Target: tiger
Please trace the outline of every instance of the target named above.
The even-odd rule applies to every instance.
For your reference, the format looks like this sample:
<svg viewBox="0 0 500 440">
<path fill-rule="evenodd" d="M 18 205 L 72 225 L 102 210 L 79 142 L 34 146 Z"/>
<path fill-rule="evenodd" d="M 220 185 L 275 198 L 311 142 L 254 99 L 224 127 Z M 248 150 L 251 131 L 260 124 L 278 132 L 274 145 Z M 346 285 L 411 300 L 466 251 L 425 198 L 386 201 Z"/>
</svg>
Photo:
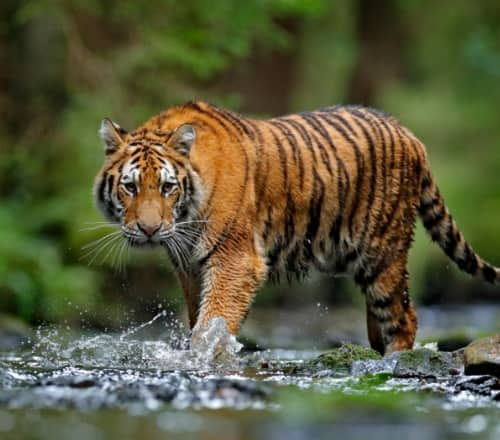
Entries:
<svg viewBox="0 0 500 440">
<path fill-rule="evenodd" d="M 365 295 L 368 340 L 372 348 L 383 354 L 413 348 L 417 329 L 417 315 L 409 293 L 408 252 L 413 240 L 417 215 L 432 238 L 461 271 L 499 285 L 500 270 L 481 258 L 466 241 L 449 211 L 431 173 L 425 145 L 394 117 L 384 112 L 363 106 L 340 105 L 267 119 L 250 118 L 209 103 L 192 101 L 166 109 L 133 131 L 127 131 L 108 118 L 103 119 L 99 132 L 105 148 L 104 165 L 96 177 L 94 190 L 97 206 L 110 221 L 119 225 L 124 238 L 131 247 L 165 247 L 185 296 L 193 347 L 212 318 L 223 318 L 230 332 L 236 336 L 258 289 L 268 280 L 305 278 L 313 268 L 325 274 L 351 276 Z"/>
</svg>

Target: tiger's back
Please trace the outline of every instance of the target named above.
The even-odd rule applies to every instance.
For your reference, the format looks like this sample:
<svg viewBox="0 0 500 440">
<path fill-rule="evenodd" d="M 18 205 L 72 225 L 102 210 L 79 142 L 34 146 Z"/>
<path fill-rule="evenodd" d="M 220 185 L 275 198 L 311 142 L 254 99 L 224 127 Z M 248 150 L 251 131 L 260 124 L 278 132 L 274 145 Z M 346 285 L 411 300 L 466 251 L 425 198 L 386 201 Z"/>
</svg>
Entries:
<svg viewBox="0 0 500 440">
<path fill-rule="evenodd" d="M 313 266 L 323 271 L 334 273 L 355 272 L 361 278 L 360 269 L 379 257 L 381 247 L 394 252 L 401 236 L 407 236 L 410 243 L 413 227 L 407 227 L 413 223 L 419 203 L 419 190 L 426 158 L 422 144 L 396 121 L 370 109 L 354 107 L 335 107 L 321 111 L 288 116 L 258 123 L 260 130 L 265 136 L 263 144 L 268 146 L 256 171 L 256 180 L 260 186 L 256 209 L 262 230 L 260 234 L 268 254 L 268 263 L 274 273 L 303 273 Z M 273 162 L 280 164 L 272 174 L 267 172 Z M 281 193 L 277 195 L 275 188 L 280 188 Z"/>
<path fill-rule="evenodd" d="M 157 242 L 166 247 L 177 268 L 186 297 L 194 336 L 212 317 L 223 316 L 232 332 L 237 332 L 257 289 L 268 277 L 303 276 L 313 267 L 331 274 L 350 273 L 366 294 L 368 332 L 371 345 L 382 352 L 410 348 L 415 338 L 416 316 L 408 294 L 407 254 L 413 237 L 417 213 L 421 216 L 432 237 L 461 269 L 495 283 L 500 271 L 479 258 L 465 241 L 448 211 L 431 175 L 423 143 L 393 118 L 376 110 L 353 106 L 337 107 L 265 120 L 250 119 L 205 103 L 188 103 L 162 113 L 131 133 L 113 133 L 112 125 L 104 134 L 117 145 L 110 154 L 96 184 L 100 189 L 107 173 L 115 173 L 109 196 L 102 194 L 100 206 L 122 194 L 122 223 L 136 233 L 146 221 L 137 214 L 133 222 L 129 211 L 141 208 L 147 203 L 158 207 L 155 223 L 156 231 L 168 231 L 174 238 L 176 225 L 197 225 L 185 244 L 184 255 L 166 238 Z M 128 200 L 120 190 L 120 166 L 129 170 L 132 159 L 136 161 L 137 195 Z M 175 190 L 168 194 L 153 191 L 165 175 L 175 182 Z M 151 195 L 138 202 L 143 183 L 140 176 L 147 176 Z"/>
</svg>

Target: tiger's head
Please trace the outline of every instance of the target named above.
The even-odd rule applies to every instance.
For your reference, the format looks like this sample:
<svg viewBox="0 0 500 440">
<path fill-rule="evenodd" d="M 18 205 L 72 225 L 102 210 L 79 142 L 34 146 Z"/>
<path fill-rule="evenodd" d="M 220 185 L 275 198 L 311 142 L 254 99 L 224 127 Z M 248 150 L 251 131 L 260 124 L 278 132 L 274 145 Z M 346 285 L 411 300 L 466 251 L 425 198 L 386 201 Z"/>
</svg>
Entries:
<svg viewBox="0 0 500 440">
<path fill-rule="evenodd" d="M 94 193 L 98 207 L 111 222 L 118 223 L 125 238 L 132 246 L 159 245 L 168 245 L 185 224 L 192 223 L 196 217 L 200 193 L 199 179 L 191 166 L 189 158 L 190 152 L 196 140 L 196 131 L 191 124 L 183 124 L 168 132 L 151 130 L 144 128 L 128 133 L 117 124 L 108 119 L 104 119 L 99 132 L 105 147 L 105 162 L 95 181 Z"/>
</svg>

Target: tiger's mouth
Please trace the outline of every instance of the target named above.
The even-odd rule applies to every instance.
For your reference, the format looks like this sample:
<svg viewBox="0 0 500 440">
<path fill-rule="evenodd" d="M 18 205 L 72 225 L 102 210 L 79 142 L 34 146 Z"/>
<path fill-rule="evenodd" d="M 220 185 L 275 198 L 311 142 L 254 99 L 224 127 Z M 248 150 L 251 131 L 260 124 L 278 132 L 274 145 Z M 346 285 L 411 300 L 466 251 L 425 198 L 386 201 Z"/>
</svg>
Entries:
<svg viewBox="0 0 500 440">
<path fill-rule="evenodd" d="M 176 267 L 188 267 L 200 244 L 200 240 L 208 220 L 200 219 L 195 220 L 189 220 L 167 224 L 163 223 L 158 228 L 151 228 L 139 227 L 139 224 L 121 224 L 121 230 L 123 235 L 129 246 L 139 249 L 154 249 L 160 247 L 166 249 Z"/>
<path fill-rule="evenodd" d="M 124 237 L 131 247 L 155 247 L 164 245 L 169 238 L 173 235 L 173 228 L 164 229 L 163 225 L 155 229 L 141 227 L 140 225 L 136 225 L 133 229 L 122 224 L 121 229 Z"/>
</svg>

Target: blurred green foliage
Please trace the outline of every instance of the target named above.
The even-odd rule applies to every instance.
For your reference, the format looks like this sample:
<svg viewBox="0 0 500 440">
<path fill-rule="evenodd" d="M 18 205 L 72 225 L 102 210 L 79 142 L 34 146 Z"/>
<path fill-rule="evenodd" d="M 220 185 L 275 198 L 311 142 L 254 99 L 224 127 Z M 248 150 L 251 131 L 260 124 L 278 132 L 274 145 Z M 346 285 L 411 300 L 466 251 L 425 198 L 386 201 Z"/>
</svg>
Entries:
<svg viewBox="0 0 500 440">
<path fill-rule="evenodd" d="M 165 262 L 158 263 L 158 255 L 133 254 L 129 262 L 129 274 L 143 288 L 129 293 L 109 261 L 89 267 L 80 246 L 103 235 L 100 229 L 82 231 L 87 222 L 102 220 L 94 208 L 91 195 L 92 180 L 102 162 L 102 150 L 96 135 L 101 118 L 108 115 L 130 129 L 169 105 L 192 99 L 205 99 L 243 111 L 265 115 L 277 111 L 293 111 L 350 101 L 349 90 L 356 66 L 369 62 L 363 59 L 365 40 L 358 24 L 366 2 L 314 0 L 219 0 L 212 2 L 201 0 L 108 1 L 86 0 L 5 0 L 0 4 L 0 293 L 0 308 L 29 320 L 77 320 L 80 310 L 98 311 L 126 301 L 136 304 L 149 295 L 141 281 L 153 277 L 157 284 L 151 302 L 171 284 L 170 292 L 179 292 Z M 396 75 L 378 74 L 376 92 L 366 103 L 395 114 L 427 144 L 434 172 L 451 209 L 471 242 L 486 257 L 499 263 L 500 171 L 500 127 L 497 108 L 500 101 L 500 5 L 496 0 L 447 2 L 387 0 L 380 2 L 394 13 L 402 30 L 400 50 L 381 51 L 395 56 L 403 67 Z M 412 268 L 418 293 L 427 290 L 431 265 L 440 253 L 420 237 L 412 254 Z M 277 301 L 288 288 L 266 290 L 265 301 Z M 458 274 L 447 269 L 442 258 L 442 287 Z M 329 296 L 325 283 L 315 283 L 318 298 Z M 392 28 L 384 29 L 381 41 L 391 41 Z M 149 266 L 160 265 L 159 274 Z"/>
</svg>

